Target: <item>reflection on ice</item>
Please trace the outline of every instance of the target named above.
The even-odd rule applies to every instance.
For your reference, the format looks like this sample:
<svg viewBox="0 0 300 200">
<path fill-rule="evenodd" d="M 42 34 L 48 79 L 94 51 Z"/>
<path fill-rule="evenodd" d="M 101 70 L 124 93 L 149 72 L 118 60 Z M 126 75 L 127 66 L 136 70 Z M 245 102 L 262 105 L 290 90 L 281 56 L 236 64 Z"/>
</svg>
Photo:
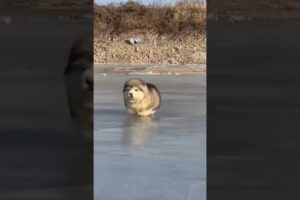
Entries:
<svg viewBox="0 0 300 200">
<path fill-rule="evenodd" d="M 124 127 L 128 127 L 123 129 L 123 143 L 125 144 L 129 144 L 134 146 L 138 146 L 146 144 L 157 134 L 158 128 L 158 124 L 157 119 L 154 118 L 156 117 L 138 117 L 131 115 L 124 121 Z"/>
</svg>

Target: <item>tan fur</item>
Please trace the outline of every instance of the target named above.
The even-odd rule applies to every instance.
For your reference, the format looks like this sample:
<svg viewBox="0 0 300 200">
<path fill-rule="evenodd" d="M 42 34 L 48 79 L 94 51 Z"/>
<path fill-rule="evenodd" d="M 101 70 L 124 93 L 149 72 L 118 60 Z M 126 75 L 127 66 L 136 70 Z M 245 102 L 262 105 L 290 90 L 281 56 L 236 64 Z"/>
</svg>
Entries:
<svg viewBox="0 0 300 200">
<path fill-rule="evenodd" d="M 134 114 L 140 116 L 149 116 L 154 114 L 160 106 L 161 102 L 161 99 L 159 91 L 153 84 L 149 83 L 147 83 L 143 80 L 134 78 L 135 79 L 130 79 L 124 84 L 123 93 L 124 103 L 129 113 Z"/>
</svg>

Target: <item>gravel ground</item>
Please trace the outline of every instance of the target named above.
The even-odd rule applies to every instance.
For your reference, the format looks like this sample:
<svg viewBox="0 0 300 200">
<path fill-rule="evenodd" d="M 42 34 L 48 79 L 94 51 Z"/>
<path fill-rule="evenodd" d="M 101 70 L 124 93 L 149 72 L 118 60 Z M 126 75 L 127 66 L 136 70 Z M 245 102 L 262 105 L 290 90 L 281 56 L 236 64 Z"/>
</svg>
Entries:
<svg viewBox="0 0 300 200">
<path fill-rule="evenodd" d="M 118 63 L 122 64 L 126 63 L 135 64 L 140 63 L 163 64 L 206 64 L 206 35 L 195 35 L 170 37 L 166 35 L 160 35 L 148 33 L 131 33 L 129 34 L 124 34 L 119 36 L 105 35 L 95 36 L 94 41 L 94 63 Z M 141 44 L 135 45 L 131 45 L 126 42 L 127 38 L 137 37 L 142 40 Z"/>
</svg>

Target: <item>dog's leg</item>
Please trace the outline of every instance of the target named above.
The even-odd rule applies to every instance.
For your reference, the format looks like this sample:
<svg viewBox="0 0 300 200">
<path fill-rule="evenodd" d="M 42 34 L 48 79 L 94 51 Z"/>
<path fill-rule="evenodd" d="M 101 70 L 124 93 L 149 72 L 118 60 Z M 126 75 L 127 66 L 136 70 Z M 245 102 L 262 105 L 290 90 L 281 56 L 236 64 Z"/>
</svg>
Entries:
<svg viewBox="0 0 300 200">
<path fill-rule="evenodd" d="M 143 117 L 147 116 L 154 115 L 155 111 L 151 110 L 144 110 L 139 112 L 138 111 L 138 116 L 143 116 Z"/>
</svg>

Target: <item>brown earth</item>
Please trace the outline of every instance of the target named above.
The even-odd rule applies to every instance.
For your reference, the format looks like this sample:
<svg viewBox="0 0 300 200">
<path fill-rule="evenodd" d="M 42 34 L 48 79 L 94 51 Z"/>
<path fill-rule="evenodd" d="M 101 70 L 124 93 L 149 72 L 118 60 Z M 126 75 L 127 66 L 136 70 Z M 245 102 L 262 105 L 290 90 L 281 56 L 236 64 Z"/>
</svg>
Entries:
<svg viewBox="0 0 300 200">
<path fill-rule="evenodd" d="M 196 35 L 178 36 L 160 35 L 153 33 L 141 33 L 133 32 L 116 36 L 108 35 L 101 35 L 95 38 L 94 39 L 94 63 L 126 63 L 135 64 L 140 63 L 163 64 L 206 64 L 206 40 L 205 35 Z M 137 45 L 132 45 L 127 42 L 127 38 L 136 37 L 142 39 L 142 43 Z"/>
</svg>

